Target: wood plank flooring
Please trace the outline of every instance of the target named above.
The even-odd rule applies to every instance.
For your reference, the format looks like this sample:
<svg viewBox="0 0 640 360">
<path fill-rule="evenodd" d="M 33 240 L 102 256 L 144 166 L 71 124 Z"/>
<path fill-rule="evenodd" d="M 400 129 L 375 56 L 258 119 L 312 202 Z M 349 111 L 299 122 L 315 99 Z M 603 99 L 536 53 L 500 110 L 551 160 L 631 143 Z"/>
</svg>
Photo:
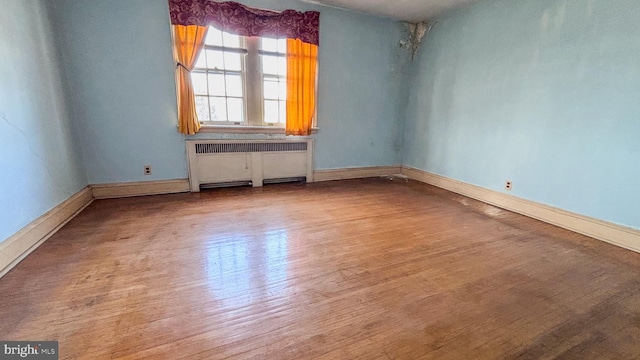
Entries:
<svg viewBox="0 0 640 360">
<path fill-rule="evenodd" d="M 96 201 L 0 280 L 0 340 L 59 340 L 61 359 L 547 359 L 640 359 L 640 255 L 632 252 L 416 182 L 381 178 L 310 184 L 282 184 L 260 188 L 219 189 L 197 193 Z"/>
</svg>

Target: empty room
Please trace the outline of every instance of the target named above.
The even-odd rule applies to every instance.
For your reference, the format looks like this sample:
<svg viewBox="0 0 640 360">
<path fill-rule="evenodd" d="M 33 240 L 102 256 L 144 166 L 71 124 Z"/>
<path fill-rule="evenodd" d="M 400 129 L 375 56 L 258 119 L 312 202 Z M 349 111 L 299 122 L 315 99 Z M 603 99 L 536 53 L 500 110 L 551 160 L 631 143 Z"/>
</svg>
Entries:
<svg viewBox="0 0 640 360">
<path fill-rule="evenodd" d="M 241 0 L 234 2 L 206 0 L 2 0 L 0 19 L 0 299 L 0 359 L 639 359 L 640 353 L 640 3 L 636 0 Z"/>
</svg>

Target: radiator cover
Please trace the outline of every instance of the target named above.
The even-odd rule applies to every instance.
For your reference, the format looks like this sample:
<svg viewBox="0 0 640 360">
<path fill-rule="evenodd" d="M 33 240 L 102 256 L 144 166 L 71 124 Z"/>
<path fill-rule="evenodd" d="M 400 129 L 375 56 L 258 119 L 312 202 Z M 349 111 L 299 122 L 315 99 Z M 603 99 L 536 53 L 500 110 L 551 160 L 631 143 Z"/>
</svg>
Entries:
<svg viewBox="0 0 640 360">
<path fill-rule="evenodd" d="M 263 186 L 263 180 L 292 179 L 305 177 L 307 182 L 313 182 L 313 140 L 190 140 L 186 141 L 189 164 L 189 172 L 190 188 L 192 192 L 199 192 L 201 185 L 242 182 L 251 182 L 254 187 Z"/>
</svg>

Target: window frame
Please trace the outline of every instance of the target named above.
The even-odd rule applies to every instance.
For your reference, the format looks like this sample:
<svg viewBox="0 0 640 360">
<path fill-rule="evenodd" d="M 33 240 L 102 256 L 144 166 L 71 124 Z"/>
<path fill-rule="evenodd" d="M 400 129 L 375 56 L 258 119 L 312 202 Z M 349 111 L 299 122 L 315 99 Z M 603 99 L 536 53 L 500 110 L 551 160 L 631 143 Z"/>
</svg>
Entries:
<svg viewBox="0 0 640 360">
<path fill-rule="evenodd" d="M 242 80 L 243 94 L 243 110 L 244 118 L 242 122 L 203 120 L 199 120 L 201 127 L 200 132 L 219 133 L 251 133 L 284 134 L 286 122 L 270 123 L 265 121 L 264 116 L 265 110 L 264 105 L 266 100 L 277 100 L 264 98 L 264 78 L 276 78 L 280 81 L 286 81 L 286 73 L 282 75 L 264 74 L 262 70 L 263 55 L 270 56 L 286 57 L 286 52 L 261 50 L 261 38 L 275 39 L 267 37 L 250 37 L 232 34 L 240 38 L 239 48 L 216 45 L 205 44 L 199 57 L 204 56 L 207 50 L 211 50 L 237 53 L 241 54 L 241 71 L 210 68 L 195 67 L 191 73 L 205 73 L 207 80 L 207 96 L 210 99 L 217 96 L 210 94 L 209 79 L 209 74 L 216 73 L 224 74 L 231 73 L 240 75 Z M 317 118 L 317 108 L 313 121 L 312 134 L 317 133 L 318 129 L 316 124 Z M 209 28 L 225 33 L 226 32 L 213 26 Z M 278 101 L 284 101 L 278 96 Z M 225 94 L 225 99 L 230 97 Z M 286 109 L 284 114 L 286 120 Z M 279 112 L 284 111 L 279 108 Z M 197 96 L 205 96 L 201 94 Z"/>
<path fill-rule="evenodd" d="M 242 93 L 242 97 L 230 96 L 226 93 L 226 83 L 225 86 L 225 99 L 231 98 L 242 99 L 243 103 L 242 109 L 244 117 L 242 122 L 203 120 L 198 119 L 201 125 L 205 124 L 216 125 L 231 126 L 246 125 L 247 113 L 247 102 L 245 99 L 247 96 L 247 83 L 245 77 L 246 69 L 245 60 L 246 56 L 240 56 L 240 70 L 232 70 L 209 68 L 205 60 L 206 68 L 198 67 L 194 67 L 190 74 L 200 74 L 204 73 L 207 81 L 207 94 L 205 95 L 208 99 L 208 108 L 210 112 L 210 104 L 209 102 L 212 97 L 223 97 L 221 96 L 211 95 L 210 91 L 209 78 L 209 74 L 221 74 L 225 76 L 226 81 L 226 74 L 239 75 L 241 79 Z M 239 48 L 230 47 L 217 45 L 211 45 L 205 44 L 202 49 L 196 62 L 196 66 L 200 61 L 200 57 L 206 56 L 207 50 L 216 51 L 221 51 L 224 53 L 236 53 L 242 55 L 247 55 L 245 37 L 239 35 Z M 226 104 L 226 118 L 228 119 L 229 110 Z M 203 95 L 195 94 L 195 98 L 204 96 Z"/>
</svg>

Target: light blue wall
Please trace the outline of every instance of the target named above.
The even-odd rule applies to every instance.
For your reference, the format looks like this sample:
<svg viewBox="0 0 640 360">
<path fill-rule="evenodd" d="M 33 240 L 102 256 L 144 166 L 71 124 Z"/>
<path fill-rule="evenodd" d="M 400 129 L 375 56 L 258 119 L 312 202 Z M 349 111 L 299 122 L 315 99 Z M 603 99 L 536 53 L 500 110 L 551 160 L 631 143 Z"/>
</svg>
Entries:
<svg viewBox="0 0 640 360">
<path fill-rule="evenodd" d="M 318 123 L 320 130 L 316 136 L 315 163 L 316 169 L 370 166 L 401 165 L 406 99 L 407 94 L 399 90 L 406 76 L 407 51 L 399 47 L 400 41 L 407 37 L 404 27 L 400 22 L 355 12 L 309 5 L 289 0 L 246 0 L 241 2 L 251 6 L 276 10 L 295 9 L 300 11 L 317 10 L 321 12 L 320 31 L 318 97 Z"/>
<path fill-rule="evenodd" d="M 107 183 L 182 178 L 188 177 L 184 137 L 177 132 L 174 75 L 167 0 L 56 0 L 54 10 L 68 81 L 72 85 L 71 102 L 81 125 L 85 165 L 90 183 Z M 400 104 L 406 103 L 397 90 L 403 75 L 401 65 L 406 53 L 396 47 L 404 33 L 400 22 L 329 8 L 319 8 L 293 1 L 243 1 L 249 5 L 277 10 L 292 8 L 302 10 L 317 9 L 321 10 L 318 122 L 320 130 L 316 136 L 315 165 L 317 169 L 401 164 L 402 157 L 403 115 Z M 146 163 L 153 166 L 153 176 L 143 176 L 141 170 Z M 215 135 L 199 134 L 195 138 L 220 138 Z"/>
<path fill-rule="evenodd" d="M 407 53 L 398 46 L 404 35 L 401 23 L 357 13 L 302 4 L 291 0 L 244 0 L 247 5 L 275 9 L 321 10 L 321 40 L 319 66 L 319 127 L 315 157 L 316 169 L 404 164 L 502 192 L 505 179 L 514 181 L 513 195 L 640 229 L 640 143 L 636 134 L 640 134 L 640 5 L 631 0 L 487 0 L 443 15 L 425 41 L 414 64 L 407 66 Z M 0 242 L 88 184 L 183 178 L 188 177 L 183 137 L 176 130 L 176 107 L 168 14 L 166 0 L 4 0 L 0 20 L 0 186 L 5 189 L 0 196 Z M 154 175 L 142 176 L 142 165 L 152 164 Z M 195 138 L 217 138 L 221 135 L 201 134 Z"/>
<path fill-rule="evenodd" d="M 32 0 L 3 0 L 0 15 L 0 188 L 0 240 L 4 240 L 87 185 L 79 154 L 81 149 L 74 145 L 72 127 L 63 94 L 63 85 L 53 37 L 44 1 Z"/>
<path fill-rule="evenodd" d="M 452 12 L 440 18 L 423 45 L 415 67 L 406 126 L 404 164 L 502 192 L 506 179 L 514 181 L 513 195 L 631 227 L 640 228 L 640 25 L 640 3 L 636 0 L 495 0 L 482 2 Z"/>
<path fill-rule="evenodd" d="M 317 137 L 316 168 L 332 168 L 387 165 L 400 165 L 402 160 L 402 142 L 404 117 L 397 105 L 406 103 L 399 90 L 403 79 L 402 58 L 407 55 L 399 50 L 398 45 L 403 35 L 403 28 L 400 23 L 350 12 L 323 9 L 321 16 L 321 40 L 319 58 L 319 82 L 318 87 L 319 99 L 318 120 L 321 131 Z"/>
<path fill-rule="evenodd" d="M 187 177 L 183 137 L 176 131 L 176 98 L 170 38 L 170 31 L 166 1 L 136 0 L 109 1 L 95 0 L 57 0 L 52 2 L 52 10 L 67 77 L 67 81 L 70 85 L 69 98 L 81 131 L 80 136 L 88 179 L 90 184 L 183 178 Z M 147 164 L 152 165 L 153 176 L 144 176 L 142 167 Z"/>
</svg>

